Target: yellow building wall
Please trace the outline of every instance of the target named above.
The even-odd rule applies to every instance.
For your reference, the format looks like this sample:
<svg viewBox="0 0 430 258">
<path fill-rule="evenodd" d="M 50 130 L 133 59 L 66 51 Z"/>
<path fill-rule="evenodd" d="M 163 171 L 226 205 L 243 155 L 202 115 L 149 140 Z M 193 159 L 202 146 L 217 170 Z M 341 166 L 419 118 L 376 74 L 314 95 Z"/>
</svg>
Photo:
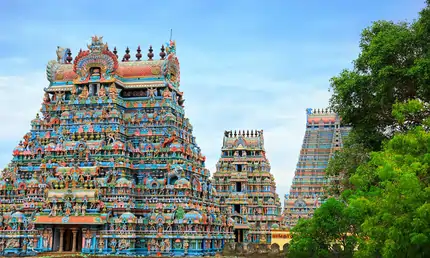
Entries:
<svg viewBox="0 0 430 258">
<path fill-rule="evenodd" d="M 272 230 L 271 233 L 271 243 L 272 245 L 276 243 L 277 244 L 279 245 L 281 251 L 283 248 L 284 244 L 289 243 L 291 240 L 291 235 L 289 231 L 290 230 Z"/>
</svg>

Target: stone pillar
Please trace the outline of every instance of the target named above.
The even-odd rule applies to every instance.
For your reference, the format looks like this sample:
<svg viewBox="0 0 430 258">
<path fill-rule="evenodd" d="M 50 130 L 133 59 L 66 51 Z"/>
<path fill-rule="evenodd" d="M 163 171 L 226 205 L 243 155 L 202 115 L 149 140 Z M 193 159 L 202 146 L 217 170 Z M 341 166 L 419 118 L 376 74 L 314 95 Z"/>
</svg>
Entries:
<svg viewBox="0 0 430 258">
<path fill-rule="evenodd" d="M 78 229 L 72 229 L 73 237 L 72 248 L 72 252 L 76 252 L 77 239 L 77 235 Z"/>
<path fill-rule="evenodd" d="M 59 252 L 63 252 L 64 251 L 63 244 L 64 240 L 63 242 L 64 238 L 65 228 L 61 228 L 59 229 L 60 231 L 60 239 Z"/>
</svg>

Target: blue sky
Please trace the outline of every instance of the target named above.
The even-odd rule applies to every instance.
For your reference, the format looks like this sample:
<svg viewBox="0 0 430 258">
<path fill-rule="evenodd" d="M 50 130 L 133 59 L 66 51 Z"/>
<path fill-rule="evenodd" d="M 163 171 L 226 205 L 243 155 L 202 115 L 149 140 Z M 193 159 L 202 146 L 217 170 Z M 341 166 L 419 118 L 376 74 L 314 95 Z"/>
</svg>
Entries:
<svg viewBox="0 0 430 258">
<path fill-rule="evenodd" d="M 29 123 L 39 109 L 44 87 L 48 85 L 45 75 L 45 68 L 48 61 L 55 58 L 56 46 L 69 47 L 75 55 L 80 48 L 84 48 L 94 34 L 101 35 L 111 48 L 116 46 L 121 56 L 128 45 L 134 54 L 139 44 L 145 51 L 151 43 L 157 53 L 160 46 L 169 39 L 171 27 L 177 44 L 177 52 L 181 65 L 181 88 L 185 95 L 186 113 L 194 127 L 194 134 L 207 159 L 207 167 L 213 172 L 219 155 L 224 129 L 264 129 L 266 149 L 278 187 L 278 193 L 282 196 L 289 190 L 305 129 L 305 109 L 326 107 L 329 96 L 329 78 L 336 75 L 343 69 L 351 67 L 351 61 L 359 54 L 358 43 L 361 30 L 376 20 L 413 20 L 424 5 L 424 0 L 325 0 L 244 1 L 234 0 L 203 1 L 191 0 L 165 1 L 73 1 L 72 6 L 60 1 L 15 0 L 11 1 L 0 1 L 0 23 L 2 30 L 0 37 L 0 117 L 0 166 L 6 165 L 11 158 L 12 150 L 29 128 Z"/>
</svg>

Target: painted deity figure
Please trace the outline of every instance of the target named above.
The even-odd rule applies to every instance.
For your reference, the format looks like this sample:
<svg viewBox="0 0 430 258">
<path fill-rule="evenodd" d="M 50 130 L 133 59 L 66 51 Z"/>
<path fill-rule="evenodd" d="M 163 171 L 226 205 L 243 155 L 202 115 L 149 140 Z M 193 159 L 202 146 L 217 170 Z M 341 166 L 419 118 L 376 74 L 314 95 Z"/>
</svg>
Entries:
<svg viewBox="0 0 430 258">
<path fill-rule="evenodd" d="M 150 88 L 149 90 L 148 88 L 148 97 L 152 99 L 156 96 L 157 91 L 158 90 L 154 88 Z"/>
<path fill-rule="evenodd" d="M 45 229 L 43 232 L 43 246 L 44 248 L 48 248 L 50 237 L 50 233 L 49 231 Z"/>
<path fill-rule="evenodd" d="M 100 86 L 100 88 L 98 92 L 98 96 L 101 97 L 107 96 L 106 95 L 106 91 L 104 87 L 105 86 Z"/>
<path fill-rule="evenodd" d="M 117 89 L 114 83 L 113 82 L 109 88 L 109 95 L 110 99 L 114 100 L 115 98 L 116 100 L 117 94 Z"/>
<path fill-rule="evenodd" d="M 44 95 L 44 97 L 43 101 L 45 104 L 50 103 L 51 100 L 48 92 L 47 91 Z"/>
<path fill-rule="evenodd" d="M 188 240 L 184 240 L 184 250 L 186 254 L 188 251 L 189 245 Z"/>
<path fill-rule="evenodd" d="M 171 94 L 170 90 L 166 87 L 164 91 L 163 92 L 163 98 L 167 98 L 165 99 L 170 98 L 171 98 Z"/>
<path fill-rule="evenodd" d="M 92 236 L 91 232 L 89 231 L 91 230 L 87 230 L 86 232 L 85 239 L 85 248 L 89 248 L 87 249 L 91 248 Z"/>
<path fill-rule="evenodd" d="M 23 243 L 22 251 L 25 252 L 27 252 L 28 242 L 29 242 L 27 238 L 24 238 Z"/>
<path fill-rule="evenodd" d="M 28 240 L 28 245 L 27 249 L 31 251 L 34 251 L 33 240 L 34 239 L 30 238 Z"/>
<path fill-rule="evenodd" d="M 101 237 L 98 242 L 99 253 L 100 252 L 102 252 L 104 248 L 105 244 L 105 242 Z"/>
<path fill-rule="evenodd" d="M 84 86 L 84 87 L 80 95 L 79 96 L 80 99 L 87 99 L 89 96 L 89 92 L 87 86 Z"/>
<path fill-rule="evenodd" d="M 53 96 L 56 98 L 57 105 L 60 104 L 64 103 L 63 102 L 63 99 L 65 94 L 62 92 L 57 92 L 56 95 Z"/>
<path fill-rule="evenodd" d="M 116 247 L 117 243 L 116 239 L 112 239 L 110 243 L 111 249 L 112 247 L 112 252 L 116 252 Z"/>
<path fill-rule="evenodd" d="M 1 240 L 0 238 L 0 251 L 3 251 L 5 247 L 6 241 L 3 237 Z"/>
<path fill-rule="evenodd" d="M 166 252 L 170 252 L 171 247 L 170 240 L 169 239 L 165 239 L 164 242 L 165 250 Z"/>
</svg>

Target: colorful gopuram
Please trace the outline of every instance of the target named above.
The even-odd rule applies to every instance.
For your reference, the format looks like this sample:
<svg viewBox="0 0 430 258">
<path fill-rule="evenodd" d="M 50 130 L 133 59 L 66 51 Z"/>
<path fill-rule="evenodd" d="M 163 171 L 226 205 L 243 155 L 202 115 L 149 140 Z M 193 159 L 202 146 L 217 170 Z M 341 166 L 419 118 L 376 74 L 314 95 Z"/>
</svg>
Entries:
<svg viewBox="0 0 430 258">
<path fill-rule="evenodd" d="M 340 117 L 336 114 L 327 109 L 307 109 L 307 116 L 306 129 L 302 147 L 296 169 L 295 174 L 289 194 L 285 195 L 284 210 L 283 227 L 290 228 L 294 227 L 300 218 L 311 218 L 315 209 L 319 207 L 322 201 L 322 196 L 324 192 L 324 186 L 328 183 L 325 174 L 325 170 L 332 155 L 343 146 L 343 140 L 349 133 L 350 127 L 342 125 Z"/>
<path fill-rule="evenodd" d="M 73 60 L 71 49 L 58 47 L 57 59 L 49 62 L 47 68 L 48 83 L 40 111 L 31 122 L 31 129 L 13 151 L 13 159 L 4 171 L 0 183 L 0 255 L 13 254 L 24 255 L 40 252 L 65 251 L 100 254 L 161 256 L 193 256 L 214 255 L 221 250 L 225 244 L 234 240 L 233 219 L 222 211 L 216 197 L 216 191 L 205 165 L 205 159 L 192 134 L 192 126 L 184 114 L 183 94 L 180 90 L 180 71 L 175 42 L 170 41 L 166 47 L 162 46 L 158 57 L 154 58 L 154 50 L 150 47 L 144 61 L 141 49 L 137 48 L 136 59 L 132 61 L 129 47 L 125 51 L 125 55 L 119 58 L 115 47 L 112 52 L 100 37 L 94 36 L 87 50 L 81 50 Z"/>
<path fill-rule="evenodd" d="M 226 131 L 224 134 L 221 156 L 216 166 L 216 171 L 214 174 L 214 183 L 216 187 L 221 208 L 226 211 L 234 220 L 235 241 L 239 243 L 249 243 L 270 244 L 271 240 L 271 229 L 277 229 L 280 227 L 281 209 L 280 201 L 277 193 L 274 177 L 270 172 L 270 164 L 265 155 L 263 131 L 253 131 Z"/>
</svg>

